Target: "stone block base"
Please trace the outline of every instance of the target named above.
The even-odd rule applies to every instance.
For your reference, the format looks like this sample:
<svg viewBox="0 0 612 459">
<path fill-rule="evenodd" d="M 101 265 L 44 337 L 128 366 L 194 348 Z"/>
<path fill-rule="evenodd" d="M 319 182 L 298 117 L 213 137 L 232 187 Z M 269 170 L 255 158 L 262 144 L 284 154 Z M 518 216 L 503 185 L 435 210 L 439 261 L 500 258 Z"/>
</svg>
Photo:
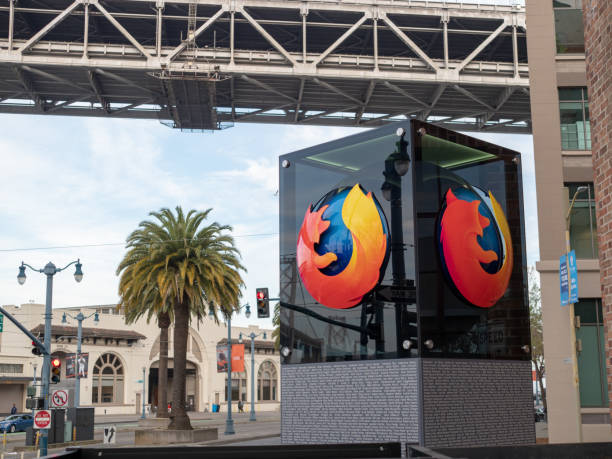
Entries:
<svg viewBox="0 0 612 459">
<path fill-rule="evenodd" d="M 218 439 L 218 428 L 204 428 L 206 429 L 182 430 L 135 430 L 135 445 L 161 445 L 185 443 L 195 443 Z"/>
<path fill-rule="evenodd" d="M 140 427 L 158 429 L 166 429 L 170 422 L 170 418 L 147 418 L 143 419 L 138 419 L 138 426 Z"/>
</svg>

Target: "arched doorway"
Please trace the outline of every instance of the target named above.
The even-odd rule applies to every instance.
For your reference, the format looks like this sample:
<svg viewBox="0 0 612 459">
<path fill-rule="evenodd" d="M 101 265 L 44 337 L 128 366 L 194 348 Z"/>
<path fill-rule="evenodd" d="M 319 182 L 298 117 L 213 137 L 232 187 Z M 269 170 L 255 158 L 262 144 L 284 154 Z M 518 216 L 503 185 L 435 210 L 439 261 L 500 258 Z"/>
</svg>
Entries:
<svg viewBox="0 0 612 459">
<path fill-rule="evenodd" d="M 200 386 L 201 376 L 198 365 L 190 361 L 187 361 L 186 370 L 186 398 L 185 402 L 187 411 L 199 411 Z M 159 362 L 157 359 L 151 366 L 149 371 L 148 400 L 151 405 L 157 407 L 159 395 L 158 391 L 159 371 Z M 167 397 L 168 403 L 172 403 L 172 392 L 173 376 L 174 372 L 173 367 L 173 358 L 168 358 L 168 378 Z"/>
</svg>

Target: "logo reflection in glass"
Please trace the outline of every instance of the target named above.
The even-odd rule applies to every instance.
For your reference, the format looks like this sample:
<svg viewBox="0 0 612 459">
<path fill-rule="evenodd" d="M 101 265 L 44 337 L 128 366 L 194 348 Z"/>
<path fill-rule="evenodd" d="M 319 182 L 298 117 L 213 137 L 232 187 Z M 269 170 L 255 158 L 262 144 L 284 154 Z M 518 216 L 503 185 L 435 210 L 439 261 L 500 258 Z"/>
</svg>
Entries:
<svg viewBox="0 0 612 459">
<path fill-rule="evenodd" d="M 357 305 L 379 282 L 388 253 L 388 225 L 381 207 L 372 193 L 365 190 L 357 183 L 352 188 L 346 187 L 336 189 L 328 193 L 314 206 L 310 206 L 306 213 L 298 236 L 297 251 L 297 263 L 300 276 L 305 287 L 315 300 L 325 306 L 337 309 L 345 309 Z"/>
<path fill-rule="evenodd" d="M 491 192 L 487 194 L 478 188 L 458 187 L 447 191 L 440 215 L 438 229 L 439 254 L 447 278 L 465 300 L 477 307 L 490 308 L 502 297 L 507 289 L 513 266 L 513 258 L 512 243 L 508 223 L 501 207 Z"/>
</svg>

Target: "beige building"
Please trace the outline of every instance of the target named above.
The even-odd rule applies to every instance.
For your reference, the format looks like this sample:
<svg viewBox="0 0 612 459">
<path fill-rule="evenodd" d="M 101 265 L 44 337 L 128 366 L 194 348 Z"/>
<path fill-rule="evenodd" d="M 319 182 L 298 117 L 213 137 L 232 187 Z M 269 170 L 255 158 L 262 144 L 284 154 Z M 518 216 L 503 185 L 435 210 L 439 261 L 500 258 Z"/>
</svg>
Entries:
<svg viewBox="0 0 612 459">
<path fill-rule="evenodd" d="M 95 315 L 83 321 L 82 353 L 88 353 L 88 363 L 81 362 L 81 371 L 86 370 L 87 376 L 80 382 L 80 406 L 94 406 L 97 414 L 141 413 L 143 396 L 143 374 L 145 383 L 144 396 L 146 411 L 155 409 L 158 397 L 159 329 L 153 321 L 148 325 L 144 319 L 132 325 L 126 325 L 123 316 L 115 311 L 114 305 L 53 309 L 51 355 L 61 361 L 61 383 L 51 385 L 51 390 L 66 389 L 72 404 L 75 379 L 67 377 L 66 370 L 76 351 L 77 320 L 69 318 L 81 312 L 86 316 L 98 312 L 99 322 L 94 322 Z M 189 333 L 187 360 L 187 408 L 196 411 L 211 411 L 213 403 L 220 405 L 222 411 L 226 411 L 226 373 L 217 373 L 217 345 L 227 343 L 227 328 L 225 323 L 215 324 L 213 320 L 192 323 Z M 256 410 L 278 410 L 280 400 L 280 369 L 278 352 L 274 348 L 271 331 L 252 326 L 247 328 L 233 326 L 232 331 L 232 342 L 238 344 L 240 332 L 245 335 L 245 372 L 232 374 L 233 385 L 232 400 L 236 402 L 240 398 L 249 404 L 251 399 L 251 365 L 250 340 L 246 337 L 252 333 L 260 336 L 255 339 L 255 390 Z M 32 354 L 31 341 L 5 318 L 3 331 L 0 335 L 0 413 L 8 413 L 14 402 L 20 412 L 25 410 L 26 388 L 32 381 L 35 369 L 38 380 L 42 366 L 42 358 Z M 6 306 L 5 309 L 36 335 L 43 336 L 44 304 L 25 304 L 20 306 Z M 169 344 L 168 401 L 172 401 L 173 345 L 171 328 Z M 66 324 L 61 321 L 66 313 Z M 238 410 L 234 402 L 233 409 Z"/>
<path fill-rule="evenodd" d="M 527 37 L 538 209 L 540 261 L 537 265 L 541 280 L 547 388 L 549 441 L 555 443 L 570 443 L 580 441 L 612 441 L 606 369 L 605 336 L 602 311 L 593 174 L 582 7 L 582 0 L 526 0 Z M 579 302 L 574 306 L 580 327 L 575 329 L 578 346 L 578 391 L 574 383 L 570 314 L 570 307 L 560 307 L 559 258 L 565 251 L 565 218 L 571 199 L 575 194 L 577 198 L 570 217 L 570 242 L 577 255 Z"/>
</svg>

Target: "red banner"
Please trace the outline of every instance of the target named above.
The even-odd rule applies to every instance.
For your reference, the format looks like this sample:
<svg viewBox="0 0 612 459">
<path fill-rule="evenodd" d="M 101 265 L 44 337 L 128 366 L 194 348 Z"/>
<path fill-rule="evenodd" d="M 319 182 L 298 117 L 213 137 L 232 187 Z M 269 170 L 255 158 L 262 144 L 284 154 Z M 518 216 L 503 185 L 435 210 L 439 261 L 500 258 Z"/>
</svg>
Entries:
<svg viewBox="0 0 612 459">
<path fill-rule="evenodd" d="M 231 367 L 232 373 L 237 372 L 245 372 L 244 363 L 244 344 L 233 344 L 232 347 L 232 356 L 231 354 L 232 360 Z"/>
</svg>

